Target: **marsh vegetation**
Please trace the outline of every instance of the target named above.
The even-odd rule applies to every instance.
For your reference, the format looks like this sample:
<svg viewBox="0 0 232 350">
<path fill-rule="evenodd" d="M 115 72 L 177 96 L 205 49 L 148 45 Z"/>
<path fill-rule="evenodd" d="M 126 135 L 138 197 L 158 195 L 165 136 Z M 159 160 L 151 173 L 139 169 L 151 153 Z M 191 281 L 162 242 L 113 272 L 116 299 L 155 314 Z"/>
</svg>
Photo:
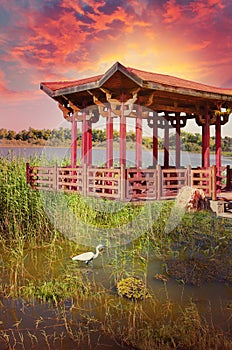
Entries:
<svg viewBox="0 0 232 350">
<path fill-rule="evenodd" d="M 122 348 L 135 349 L 232 349 L 232 300 L 231 221 L 218 218 L 209 212 L 186 213 L 180 217 L 178 213 L 173 213 L 174 201 L 148 203 L 143 206 L 136 206 L 129 203 L 122 207 L 116 202 L 101 201 L 97 209 L 93 204 L 75 194 L 65 195 L 65 204 L 73 215 L 89 226 L 99 230 L 104 229 L 127 227 L 126 235 L 135 239 L 121 242 L 114 236 L 112 245 L 105 237 L 105 252 L 87 266 L 81 262 L 72 262 L 71 257 L 82 252 L 95 249 L 82 241 L 72 240 L 60 231 L 51 219 L 55 212 L 52 207 L 54 192 L 45 199 L 50 203 L 51 211 L 49 216 L 40 193 L 29 188 L 25 178 L 25 161 L 21 158 L 10 159 L 0 157 L 0 231 L 0 349 L 78 349 L 89 348 L 98 349 L 107 348 L 118 349 Z M 90 242 L 92 238 L 90 230 L 83 233 L 86 242 Z M 64 226 L 70 227 L 68 215 Z M 139 225 L 129 225 L 132 221 L 136 223 L 139 216 Z M 166 229 L 171 216 L 170 229 Z M 127 297 L 122 296 L 126 289 Z M 132 236 L 136 228 L 137 234 Z M 135 287 L 131 289 L 132 281 Z M 121 294 L 117 286 L 121 287 Z M 138 297 L 133 296 L 134 291 Z"/>
</svg>

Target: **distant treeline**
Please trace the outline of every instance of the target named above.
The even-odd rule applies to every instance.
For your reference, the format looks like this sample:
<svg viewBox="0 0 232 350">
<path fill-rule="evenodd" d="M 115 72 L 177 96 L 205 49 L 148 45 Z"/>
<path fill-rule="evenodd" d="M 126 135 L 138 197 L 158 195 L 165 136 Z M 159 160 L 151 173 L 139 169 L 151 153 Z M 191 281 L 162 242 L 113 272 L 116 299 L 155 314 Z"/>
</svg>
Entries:
<svg viewBox="0 0 232 350">
<path fill-rule="evenodd" d="M 50 130 L 51 129 L 41 129 L 43 130 L 35 129 L 30 127 L 28 130 L 23 130 L 19 132 L 16 132 L 12 130 L 0 129 L 0 140 L 2 145 L 5 141 L 8 145 L 11 140 L 14 143 L 33 145 L 63 146 L 70 146 L 71 136 L 71 130 L 68 128 L 62 128 Z M 200 133 L 192 133 L 181 131 L 181 146 L 182 150 L 197 152 L 201 151 L 202 141 L 202 137 Z M 92 129 L 92 135 L 93 145 L 98 145 L 106 141 L 106 130 L 96 129 Z M 227 136 L 222 139 L 222 152 L 232 152 L 232 138 Z M 142 143 L 145 148 L 152 149 L 153 142 L 152 137 L 143 137 Z M 171 133 L 169 139 L 170 149 L 175 149 L 176 137 L 175 133 Z M 135 142 L 136 138 L 135 132 L 129 130 L 126 137 L 128 142 Z M 210 149 L 215 151 L 215 137 L 211 137 L 210 142 Z M 118 141 L 120 137 L 120 132 L 114 129 L 114 140 Z M 158 141 L 160 150 L 164 148 L 164 142 L 163 138 L 159 138 Z M 77 135 L 77 140 L 80 145 L 82 135 L 79 129 Z"/>
</svg>

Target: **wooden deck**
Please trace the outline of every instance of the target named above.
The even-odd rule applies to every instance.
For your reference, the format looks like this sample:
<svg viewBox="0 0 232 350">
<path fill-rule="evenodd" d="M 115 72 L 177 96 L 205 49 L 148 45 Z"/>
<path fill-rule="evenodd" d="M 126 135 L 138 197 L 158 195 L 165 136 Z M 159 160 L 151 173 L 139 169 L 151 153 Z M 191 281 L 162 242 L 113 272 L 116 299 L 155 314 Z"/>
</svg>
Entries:
<svg viewBox="0 0 232 350">
<path fill-rule="evenodd" d="M 96 197 L 124 201 L 135 201 L 158 200 L 175 198 L 182 187 L 187 186 L 196 187 L 203 190 L 207 198 L 217 200 L 216 185 L 217 179 L 215 166 L 205 169 L 193 169 L 189 166 L 188 168 L 172 168 L 164 169 L 159 165 L 155 168 L 127 168 L 124 166 L 113 168 L 87 166 L 71 168 L 72 167 L 59 167 L 55 165 L 51 167 L 33 166 L 27 165 L 27 181 L 33 189 L 48 191 L 54 191 L 77 192 L 86 197 Z"/>
</svg>

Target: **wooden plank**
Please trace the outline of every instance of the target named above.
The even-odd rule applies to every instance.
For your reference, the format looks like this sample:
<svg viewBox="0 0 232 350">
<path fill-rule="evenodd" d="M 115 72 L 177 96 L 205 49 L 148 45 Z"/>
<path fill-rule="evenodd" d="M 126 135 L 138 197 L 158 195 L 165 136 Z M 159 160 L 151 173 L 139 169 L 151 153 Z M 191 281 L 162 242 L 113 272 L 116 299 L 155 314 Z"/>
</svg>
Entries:
<svg viewBox="0 0 232 350">
<path fill-rule="evenodd" d="M 113 190 L 118 189 L 118 186 L 106 185 L 91 185 L 89 186 L 88 187 L 88 188 L 103 189 L 108 189 L 112 190 L 111 189 Z"/>
<path fill-rule="evenodd" d="M 53 185 L 53 181 L 52 180 L 48 180 L 38 179 L 37 178 L 36 183 L 44 184 L 48 184 Z"/>
<path fill-rule="evenodd" d="M 183 187 L 182 185 L 170 185 L 163 187 L 163 191 L 165 191 L 171 189 L 179 189 Z"/>
<path fill-rule="evenodd" d="M 163 177 L 163 182 L 166 181 L 185 181 L 186 183 L 186 177 L 181 177 L 183 176 L 179 177 L 181 176 L 177 177 Z"/>
<path fill-rule="evenodd" d="M 100 181 L 117 181 L 121 180 L 119 178 L 107 177 L 99 177 L 101 176 L 95 177 L 90 177 L 92 176 L 88 177 L 89 180 Z"/>
</svg>

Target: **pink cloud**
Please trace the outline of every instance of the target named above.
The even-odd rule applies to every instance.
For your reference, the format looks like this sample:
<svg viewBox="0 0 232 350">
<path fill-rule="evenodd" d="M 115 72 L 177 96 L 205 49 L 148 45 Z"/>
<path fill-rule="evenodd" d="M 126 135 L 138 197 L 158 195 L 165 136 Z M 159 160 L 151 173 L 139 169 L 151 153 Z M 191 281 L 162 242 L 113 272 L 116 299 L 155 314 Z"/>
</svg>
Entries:
<svg viewBox="0 0 232 350">
<path fill-rule="evenodd" d="M 11 89 L 8 87 L 9 83 L 5 77 L 5 76 L 4 72 L 0 71 L 0 101 L 4 102 L 9 101 L 12 103 L 16 103 L 19 101 L 32 99 L 31 93 L 28 89 L 28 91 L 20 91 Z"/>
<path fill-rule="evenodd" d="M 190 4 L 190 9 L 195 15 L 198 20 L 208 19 L 208 20 L 214 16 L 218 16 L 219 12 L 225 8 L 225 1 L 219 0 L 198 0 L 196 1 L 192 1 Z"/>
</svg>

